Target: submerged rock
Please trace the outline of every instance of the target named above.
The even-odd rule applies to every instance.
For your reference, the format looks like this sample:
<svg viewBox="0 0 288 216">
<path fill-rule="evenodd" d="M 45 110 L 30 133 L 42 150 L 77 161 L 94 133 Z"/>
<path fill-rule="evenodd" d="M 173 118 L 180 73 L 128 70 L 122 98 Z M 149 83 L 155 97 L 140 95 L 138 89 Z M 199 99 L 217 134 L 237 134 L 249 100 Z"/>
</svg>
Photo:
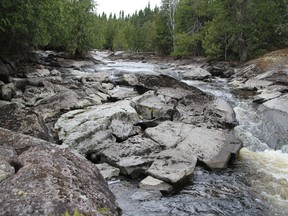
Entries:
<svg viewBox="0 0 288 216">
<path fill-rule="evenodd" d="M 6 147 L 8 145 L 12 147 L 16 150 L 17 154 L 13 159 L 8 160 L 15 169 L 15 174 L 10 173 L 10 177 L 3 180 L 0 184 L 0 215 L 61 215 L 68 211 L 71 215 L 76 208 L 80 213 L 87 215 L 120 215 L 119 210 L 116 204 L 114 195 L 109 191 L 108 186 L 95 165 L 89 162 L 85 159 L 75 154 L 44 141 L 0 128 L 0 146 Z M 105 208 L 105 214 L 102 213 Z"/>
<path fill-rule="evenodd" d="M 161 198 L 162 194 L 158 191 L 154 191 L 150 190 L 151 191 L 143 190 L 138 190 L 138 191 L 131 195 L 131 199 L 135 201 L 145 201 L 153 199 L 157 199 Z"/>
</svg>

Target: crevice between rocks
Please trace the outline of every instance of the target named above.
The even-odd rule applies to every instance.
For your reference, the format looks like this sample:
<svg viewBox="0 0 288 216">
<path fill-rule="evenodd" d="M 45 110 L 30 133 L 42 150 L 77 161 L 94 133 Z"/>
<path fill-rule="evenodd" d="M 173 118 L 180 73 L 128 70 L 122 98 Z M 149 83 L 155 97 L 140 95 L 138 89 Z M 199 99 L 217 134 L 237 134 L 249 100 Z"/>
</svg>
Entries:
<svg viewBox="0 0 288 216">
<path fill-rule="evenodd" d="M 20 162 L 16 160 L 13 160 L 8 163 L 13 167 L 14 167 L 15 173 L 16 174 L 23 166 Z"/>
</svg>

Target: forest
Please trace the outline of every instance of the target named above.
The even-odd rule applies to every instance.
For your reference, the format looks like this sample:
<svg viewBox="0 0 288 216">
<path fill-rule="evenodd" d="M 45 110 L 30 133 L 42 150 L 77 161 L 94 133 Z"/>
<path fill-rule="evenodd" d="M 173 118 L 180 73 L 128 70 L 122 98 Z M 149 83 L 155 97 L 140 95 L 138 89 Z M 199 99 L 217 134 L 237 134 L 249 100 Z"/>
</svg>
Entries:
<svg viewBox="0 0 288 216">
<path fill-rule="evenodd" d="M 117 14 L 97 14 L 97 0 L 23 0 L 19 1 L 11 0 L 1 0 L 0 9 L 0 53 L 26 52 L 32 49 L 50 49 L 69 52 L 75 54 L 79 54 L 91 49 L 103 49 L 142 52 L 155 52 L 165 55 L 170 55 L 176 58 L 183 58 L 191 56 L 205 56 L 211 60 L 232 60 L 245 61 L 268 51 L 288 46 L 288 9 L 287 0 L 162 0 L 161 7 L 151 8 L 147 0 L 147 7 L 128 16 L 122 10 Z"/>
</svg>

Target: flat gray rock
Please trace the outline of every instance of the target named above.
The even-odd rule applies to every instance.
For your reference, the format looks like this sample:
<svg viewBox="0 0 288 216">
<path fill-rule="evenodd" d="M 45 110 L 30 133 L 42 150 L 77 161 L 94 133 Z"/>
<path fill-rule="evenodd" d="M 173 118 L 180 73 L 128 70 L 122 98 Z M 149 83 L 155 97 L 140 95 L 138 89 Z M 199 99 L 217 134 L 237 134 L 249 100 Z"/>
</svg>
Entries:
<svg viewBox="0 0 288 216">
<path fill-rule="evenodd" d="M 225 168 L 227 164 L 233 155 L 237 155 L 242 146 L 232 133 L 224 130 L 218 129 L 210 129 L 203 127 L 196 127 L 192 125 L 178 122 L 172 122 L 166 121 L 153 128 L 150 128 L 145 131 L 145 135 L 160 144 L 162 148 L 167 149 L 176 149 L 184 153 L 187 153 L 196 156 L 198 160 L 203 162 L 212 169 L 221 168 Z"/>
<path fill-rule="evenodd" d="M 280 111 L 286 114 L 288 114 L 288 94 L 286 94 L 282 96 L 268 101 L 263 104 L 266 107 L 270 109 L 272 109 Z"/>
<path fill-rule="evenodd" d="M 146 136 L 155 141 L 164 149 L 176 148 L 178 144 L 184 140 L 195 127 L 195 126 L 178 122 L 165 121 L 156 127 L 150 128 L 148 128 L 145 132 L 145 136 Z"/>
<path fill-rule="evenodd" d="M 203 80 L 208 78 L 212 76 L 211 73 L 210 73 L 206 70 L 202 68 L 198 67 L 194 67 L 194 68 L 188 70 L 181 74 L 184 80 Z"/>
<path fill-rule="evenodd" d="M 187 153 L 187 152 L 176 149 L 168 149 L 154 155 L 155 160 L 147 172 L 149 175 L 156 178 L 172 184 L 180 184 L 184 183 L 192 176 L 197 162 L 197 158 L 195 155 Z"/>
<path fill-rule="evenodd" d="M 258 103 L 264 103 L 275 98 L 281 97 L 282 93 L 278 91 L 264 91 L 262 92 L 260 93 L 262 94 L 259 94 L 253 98 L 253 102 Z"/>
<path fill-rule="evenodd" d="M 139 186 L 141 189 L 148 190 L 154 190 L 164 192 L 170 192 L 173 188 L 174 187 L 165 182 L 158 179 L 154 178 L 150 176 L 148 176 L 140 182 Z"/>
<path fill-rule="evenodd" d="M 253 78 L 249 79 L 249 80 L 245 82 L 244 88 L 251 89 L 262 89 L 268 86 L 273 84 L 273 82 L 265 80 L 258 79 L 254 78 Z"/>
<path fill-rule="evenodd" d="M 140 116 L 144 119 L 155 119 L 160 118 L 171 119 L 175 112 L 174 105 L 171 103 L 167 102 L 163 96 L 161 95 L 156 95 L 154 91 L 150 91 L 138 97 L 133 98 L 131 105 L 132 103 L 132 105 Z"/>
<path fill-rule="evenodd" d="M 63 144 L 72 147 L 76 146 L 87 139 L 90 139 L 95 133 L 109 130 L 111 134 L 120 140 L 125 140 L 131 135 L 135 134 L 138 128 L 133 125 L 139 121 L 138 115 L 134 108 L 130 106 L 130 102 L 126 100 L 118 102 L 114 103 L 109 103 L 97 106 L 93 106 L 86 109 L 72 111 L 65 114 L 60 117 L 56 123 L 55 128 L 58 132 L 60 140 L 63 140 Z"/>
<path fill-rule="evenodd" d="M 96 165 L 98 168 L 101 174 L 104 178 L 106 180 L 108 180 L 112 178 L 113 177 L 118 177 L 120 173 L 120 169 L 113 167 L 106 163 L 102 163 L 104 164 L 96 164 Z"/>
<path fill-rule="evenodd" d="M 144 174 L 154 161 L 150 155 L 156 152 L 161 151 L 160 145 L 150 139 L 144 137 L 138 136 L 134 136 L 125 141 L 121 143 L 113 143 L 101 153 L 102 157 L 102 160 L 119 168 L 121 172 L 121 174 L 128 175 L 134 178 Z"/>
</svg>

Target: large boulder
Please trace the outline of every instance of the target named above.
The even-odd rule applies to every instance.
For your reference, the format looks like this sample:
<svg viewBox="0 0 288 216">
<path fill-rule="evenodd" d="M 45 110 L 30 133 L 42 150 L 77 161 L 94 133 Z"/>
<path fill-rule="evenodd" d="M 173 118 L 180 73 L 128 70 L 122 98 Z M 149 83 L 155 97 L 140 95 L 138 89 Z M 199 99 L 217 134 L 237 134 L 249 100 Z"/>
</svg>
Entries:
<svg viewBox="0 0 288 216">
<path fill-rule="evenodd" d="M 197 157 L 193 154 L 177 149 L 168 149 L 154 155 L 155 159 L 153 163 L 147 171 L 149 175 L 174 185 L 179 185 L 185 183 L 193 174 L 197 161 Z"/>
<path fill-rule="evenodd" d="M 192 125 L 178 122 L 172 122 L 166 121 L 157 126 L 153 128 L 149 128 L 145 131 L 145 135 L 151 139 L 157 142 L 163 148 L 168 150 L 170 149 L 174 150 L 175 149 L 183 154 L 187 153 L 187 154 L 195 156 L 198 160 L 202 162 L 211 169 L 225 168 L 230 160 L 231 158 L 235 158 L 238 154 L 242 146 L 242 145 L 235 137 L 232 133 L 219 129 L 210 129 L 202 127 L 196 127 Z"/>
<path fill-rule="evenodd" d="M 64 111 L 68 111 L 73 109 L 82 108 L 91 104 L 88 99 L 84 98 L 79 95 L 74 91 L 67 88 L 63 86 L 57 86 L 57 85 L 52 88 L 55 93 L 48 91 L 46 95 L 48 97 L 45 97 L 40 100 L 36 101 L 37 103 L 34 104 L 34 111 L 42 115 L 45 119 L 50 117 L 50 118 Z M 40 92 L 31 98 L 29 99 L 36 98 L 46 93 Z M 101 103 L 101 100 L 99 99 L 98 103 Z M 24 96 L 26 95 L 24 92 Z"/>
<path fill-rule="evenodd" d="M 34 112 L 30 109 L 29 108 L 25 109 L 14 103 L 13 103 L 1 107 L 0 112 L 0 127 L 15 131 L 21 133 L 39 138 L 50 142 L 55 142 L 53 138 L 42 117 Z"/>
<path fill-rule="evenodd" d="M 135 92 L 134 88 L 128 87 L 124 87 L 116 86 L 116 87 L 110 90 L 108 90 L 108 92 L 111 97 L 111 99 L 116 101 L 121 100 L 128 98 L 132 98 L 138 95 L 136 91 Z"/>
<path fill-rule="evenodd" d="M 204 126 L 218 128 L 232 128 L 237 125 L 237 121 L 233 110 L 229 104 L 225 101 L 221 99 L 218 99 L 213 96 L 204 95 L 201 97 L 191 94 L 187 94 L 186 96 L 180 99 L 178 103 L 176 108 L 179 114 L 174 117 L 173 119 L 184 123 L 191 124 L 198 126 Z"/>
<path fill-rule="evenodd" d="M 236 66 L 234 64 L 230 62 L 220 61 L 212 62 L 211 62 L 203 66 L 203 68 L 207 70 L 209 72 L 214 76 L 220 77 L 224 77 L 227 78 L 233 75 L 234 74 L 234 70 L 232 69 Z"/>
<path fill-rule="evenodd" d="M 59 139 L 63 141 L 63 144 L 77 149 L 81 152 L 85 151 L 92 147 L 91 142 L 94 146 L 111 136 L 115 137 L 118 141 L 122 141 L 133 135 L 137 133 L 139 127 L 134 126 L 139 120 L 138 115 L 134 108 L 130 106 L 130 101 L 125 100 L 114 103 L 109 103 L 97 106 L 93 106 L 86 109 L 72 111 L 65 114 L 60 117 L 55 126 L 55 128 L 59 133 Z M 84 145 L 85 142 L 90 147 L 87 149 L 88 146 Z"/>
<path fill-rule="evenodd" d="M 264 103 L 259 107 L 259 111 L 265 116 L 264 123 L 265 121 L 269 122 L 269 126 L 264 128 L 267 129 L 272 128 L 272 132 L 266 134 L 262 137 L 261 138 L 267 143 L 269 143 L 269 147 L 273 148 L 274 149 L 280 149 L 285 148 L 286 145 L 287 147 L 288 137 L 288 123 L 287 125 L 288 117 L 288 94 L 285 94 L 277 98 L 275 98 Z M 277 136 L 271 136 L 270 133 L 277 133 Z"/>
<path fill-rule="evenodd" d="M 15 170 L 11 163 L 11 162 L 13 159 L 17 154 L 13 147 L 5 146 L 0 146 L 0 183 L 7 178 L 11 176 L 15 173 Z"/>
<path fill-rule="evenodd" d="M 140 76 L 138 85 L 154 91 L 149 91 L 133 100 L 134 107 L 143 118 L 154 119 L 160 118 L 168 120 L 174 120 L 199 126 L 207 125 L 208 127 L 225 128 L 233 128 L 237 123 L 234 112 L 228 103 L 223 100 L 207 94 L 194 87 L 178 81 L 171 77 L 161 75 L 159 76 Z"/>
<path fill-rule="evenodd" d="M 102 160 L 119 168 L 121 173 L 121 174 L 129 176 L 135 178 L 140 176 L 144 174 L 151 165 L 153 163 L 153 159 L 150 155 L 161 150 L 160 145 L 150 139 L 143 137 L 139 136 L 135 136 L 130 138 L 124 142 L 120 143 L 114 143 L 111 145 L 101 153 L 102 157 Z"/>
<path fill-rule="evenodd" d="M 45 86 L 32 86 L 28 85 L 30 86 L 26 86 L 21 98 L 14 99 L 14 101 L 17 101 L 22 103 L 26 106 L 33 106 L 37 104 L 35 103 L 40 103 L 42 100 L 56 95 L 55 91 L 49 86 L 43 87 Z"/>
<path fill-rule="evenodd" d="M 7 100 L 7 101 L 11 101 L 14 96 L 15 96 L 17 89 L 14 83 L 8 83 L 10 84 L 6 84 L 2 86 L 0 86 L 0 99 Z"/>
<path fill-rule="evenodd" d="M 67 211 L 72 215 L 76 210 L 80 213 L 86 215 L 121 215 L 116 204 L 114 195 L 109 191 L 108 186 L 95 165 L 83 158 L 65 149 L 60 148 L 47 142 L 0 128 L 0 148 L 15 149 L 17 155 L 14 154 L 12 158 L 6 155 L 6 159 L 14 169 L 14 173 L 0 182 L 0 215 L 30 215 L 34 216 L 43 215 L 62 215 Z M 0 153 L 4 152 L 0 149 Z"/>
<path fill-rule="evenodd" d="M 144 119 L 159 119 L 159 118 L 171 120 L 173 119 L 173 115 L 175 114 L 176 110 L 175 111 L 175 106 L 172 101 L 168 101 L 162 96 L 164 95 L 157 95 L 154 91 L 150 91 L 138 97 L 133 98 L 132 103 L 133 106 L 139 115 Z"/>
<path fill-rule="evenodd" d="M 204 80 L 210 78 L 212 75 L 208 71 L 204 69 L 199 67 L 196 67 L 192 69 L 186 71 L 181 74 L 184 80 Z"/>
<path fill-rule="evenodd" d="M 9 79 L 12 71 L 10 70 L 13 69 L 9 66 L 8 62 L 1 58 L 0 59 L 0 81 L 2 81 L 4 83 L 9 83 Z"/>
<path fill-rule="evenodd" d="M 277 110 L 286 114 L 287 116 L 288 114 L 288 94 L 286 94 L 282 96 L 268 101 L 263 104 L 266 107 L 270 109 L 272 109 Z"/>
</svg>

